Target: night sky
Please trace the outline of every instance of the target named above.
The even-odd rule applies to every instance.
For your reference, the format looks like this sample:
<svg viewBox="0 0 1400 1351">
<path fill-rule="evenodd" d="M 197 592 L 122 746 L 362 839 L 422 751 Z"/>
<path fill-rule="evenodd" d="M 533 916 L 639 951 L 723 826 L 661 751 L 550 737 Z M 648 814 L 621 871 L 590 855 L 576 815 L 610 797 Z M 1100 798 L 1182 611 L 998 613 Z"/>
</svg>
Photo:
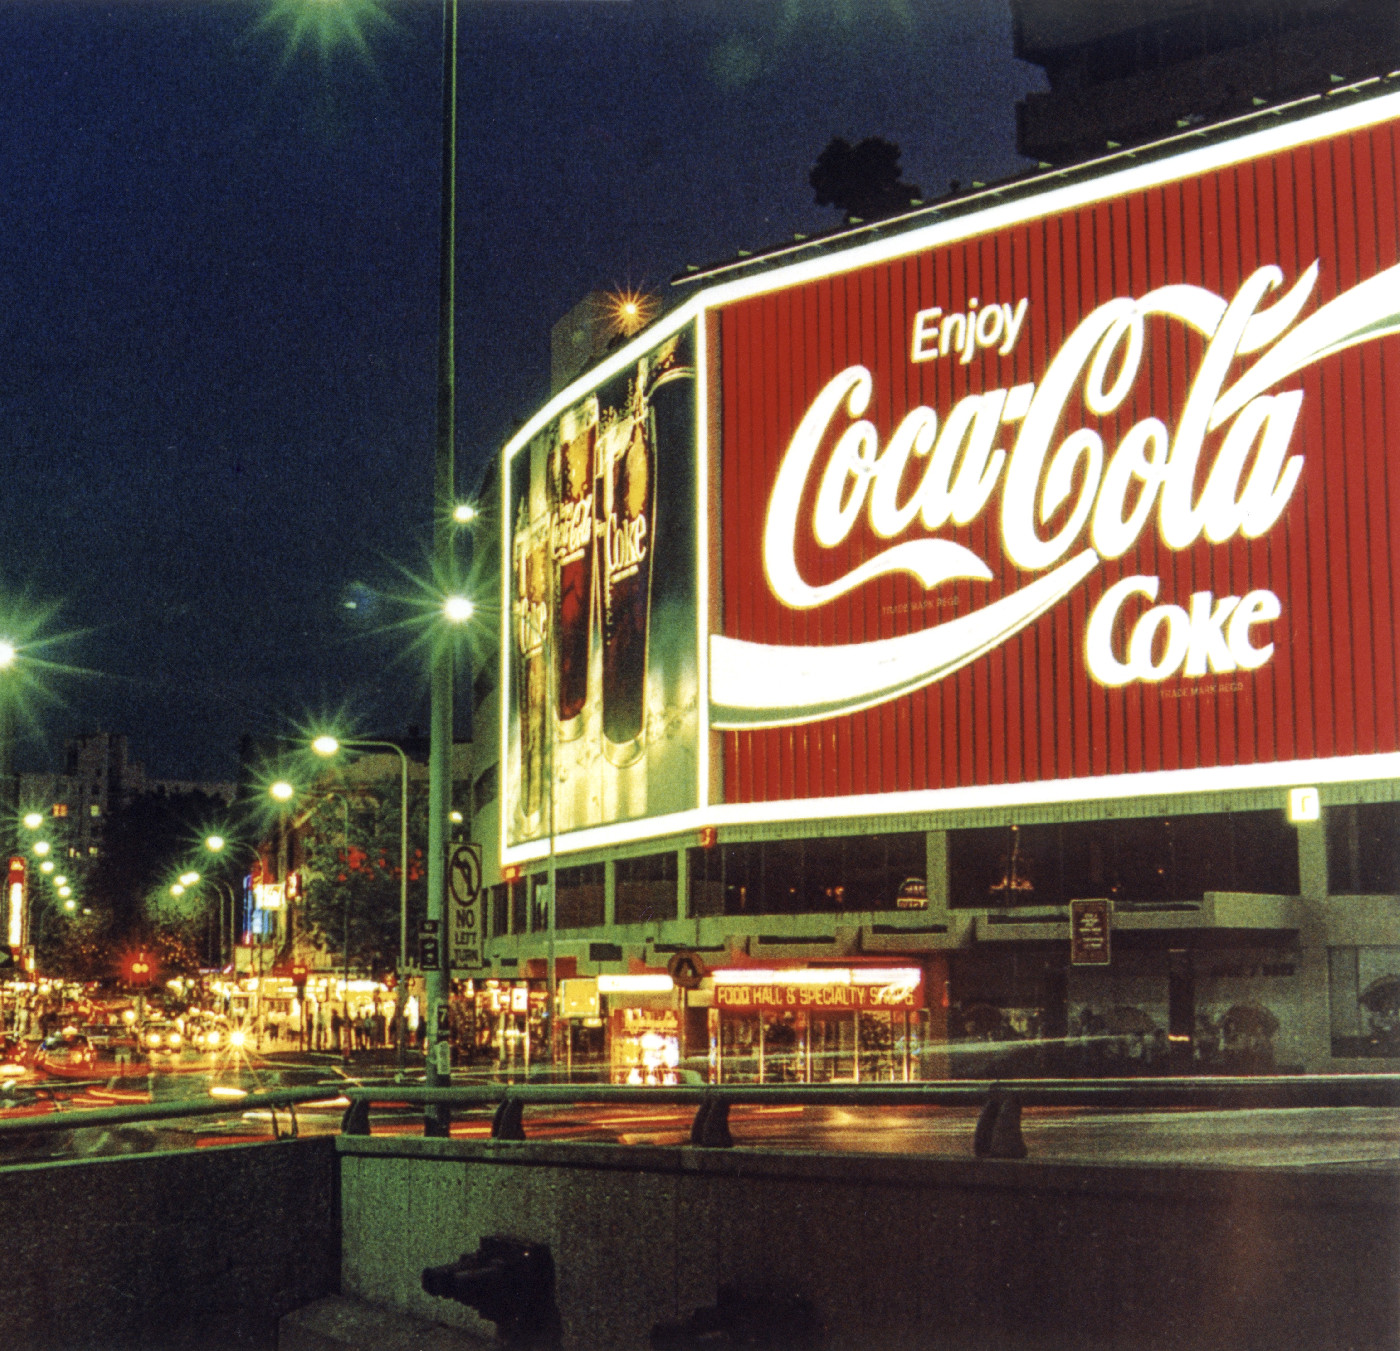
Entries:
<svg viewBox="0 0 1400 1351">
<path fill-rule="evenodd" d="M 126 733 L 154 777 L 232 778 L 240 733 L 286 730 L 332 710 L 349 713 L 365 736 L 427 723 L 424 678 L 399 619 L 426 566 L 435 408 L 442 10 L 430 0 L 385 0 L 359 17 L 362 43 L 293 42 L 289 0 L 128 0 L 114 4 L 10 0 L 0 12 L 0 623 L 12 636 L 42 612 L 45 657 L 82 671 L 41 673 L 47 701 L 31 686 L 20 768 L 58 767 L 64 737 L 93 728 Z M 938 196 L 950 181 L 1015 173 L 1014 102 L 1044 76 L 1013 58 L 1006 0 L 462 0 L 458 257 L 458 481 L 465 495 L 509 432 L 548 395 L 549 327 L 589 290 L 632 286 L 664 292 L 677 271 L 839 223 L 835 210 L 815 207 L 806 174 L 830 136 L 883 136 L 902 145 L 904 178 Z"/>
</svg>

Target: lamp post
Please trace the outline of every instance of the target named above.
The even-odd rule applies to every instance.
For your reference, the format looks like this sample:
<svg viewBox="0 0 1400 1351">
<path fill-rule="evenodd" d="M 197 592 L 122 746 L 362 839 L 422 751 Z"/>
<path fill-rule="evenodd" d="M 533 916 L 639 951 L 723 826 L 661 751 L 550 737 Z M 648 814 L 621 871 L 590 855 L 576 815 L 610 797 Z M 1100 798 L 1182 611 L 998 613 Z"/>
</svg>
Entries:
<svg viewBox="0 0 1400 1351">
<path fill-rule="evenodd" d="M 432 564 L 435 575 L 443 585 L 455 576 L 454 534 L 455 502 L 455 359 L 454 336 L 455 300 L 455 211 L 458 0 L 443 0 L 442 136 L 440 212 L 440 269 L 437 409 L 433 488 Z M 430 646 L 430 747 L 429 766 L 427 918 L 439 926 L 439 964 L 426 974 L 427 1016 L 426 1081 L 431 1087 L 451 1081 L 446 1012 L 448 946 L 445 929 L 448 815 L 451 805 L 451 773 L 453 710 L 453 649 L 444 633 Z M 446 1107 L 425 1108 L 425 1134 L 447 1136 L 450 1116 Z"/>
<path fill-rule="evenodd" d="M 400 942 L 396 996 L 397 1048 L 397 1061 L 400 1078 L 404 1074 L 406 1061 L 406 1042 L 403 1013 L 406 1006 L 407 932 L 408 826 L 408 758 L 402 748 L 393 742 L 356 739 L 342 742 L 332 735 L 320 735 L 312 741 L 312 751 L 327 758 L 335 755 L 343 747 L 354 749 L 382 749 L 394 751 L 399 757 L 401 770 L 400 831 Z M 348 812 L 347 808 L 347 838 L 348 834 Z"/>
<path fill-rule="evenodd" d="M 14 769 L 14 711 L 11 685 L 12 673 L 18 654 L 15 645 L 7 639 L 0 639 L 0 824 L 3 835 L 0 844 L 7 856 L 14 852 L 15 842 L 14 822 L 18 804 L 18 783 Z"/>
</svg>

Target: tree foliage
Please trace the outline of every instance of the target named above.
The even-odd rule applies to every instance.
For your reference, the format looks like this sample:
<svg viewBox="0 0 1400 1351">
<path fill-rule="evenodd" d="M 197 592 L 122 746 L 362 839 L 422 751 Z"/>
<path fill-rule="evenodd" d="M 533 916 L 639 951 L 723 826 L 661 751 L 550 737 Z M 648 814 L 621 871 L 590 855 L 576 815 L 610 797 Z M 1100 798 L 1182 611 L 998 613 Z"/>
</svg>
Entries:
<svg viewBox="0 0 1400 1351">
<path fill-rule="evenodd" d="M 822 151 L 808 177 L 818 206 L 834 206 L 844 211 L 849 219 L 871 220 L 896 214 L 909 208 L 914 200 L 922 197 L 920 186 L 901 181 L 900 146 L 878 137 L 866 138 L 853 146 L 842 137 L 834 137 Z"/>
<path fill-rule="evenodd" d="M 321 799 L 302 828 L 305 886 L 303 914 L 312 941 L 344 963 L 347 933 L 350 969 L 379 978 L 398 967 L 400 940 L 400 800 L 398 785 L 375 785 L 370 791 L 356 786 Z M 416 951 L 416 935 L 426 911 L 426 856 L 423 848 L 427 827 L 427 794 L 410 782 L 409 812 L 408 929 L 410 961 Z"/>
</svg>

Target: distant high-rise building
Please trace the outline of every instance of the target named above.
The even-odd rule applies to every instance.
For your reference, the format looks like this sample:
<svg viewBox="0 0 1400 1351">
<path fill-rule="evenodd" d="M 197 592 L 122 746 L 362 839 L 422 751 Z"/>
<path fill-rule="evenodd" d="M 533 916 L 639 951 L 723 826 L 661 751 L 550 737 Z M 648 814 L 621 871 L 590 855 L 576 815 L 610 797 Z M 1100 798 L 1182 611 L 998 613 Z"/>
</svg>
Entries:
<svg viewBox="0 0 1400 1351">
<path fill-rule="evenodd" d="M 163 792 L 171 795 L 198 791 L 231 802 L 235 786 L 224 783 L 148 779 L 142 765 L 130 757 L 127 736 L 99 731 L 76 736 L 66 741 L 63 772 L 24 773 L 19 776 L 19 813 L 38 812 L 51 822 L 62 822 L 62 848 L 71 858 L 91 858 L 100 853 L 107 821 L 119 810 L 144 792 Z"/>
<path fill-rule="evenodd" d="M 1335 84 L 1385 74 L 1400 66 L 1400 6 L 1393 0 L 1011 0 L 1016 57 L 1044 68 L 1051 89 L 1028 95 L 1018 106 L 1018 149 L 1028 157 L 1058 164 L 1103 152 L 1110 141 L 1126 144 L 1148 140 L 1235 112 L 1324 90 Z"/>
</svg>

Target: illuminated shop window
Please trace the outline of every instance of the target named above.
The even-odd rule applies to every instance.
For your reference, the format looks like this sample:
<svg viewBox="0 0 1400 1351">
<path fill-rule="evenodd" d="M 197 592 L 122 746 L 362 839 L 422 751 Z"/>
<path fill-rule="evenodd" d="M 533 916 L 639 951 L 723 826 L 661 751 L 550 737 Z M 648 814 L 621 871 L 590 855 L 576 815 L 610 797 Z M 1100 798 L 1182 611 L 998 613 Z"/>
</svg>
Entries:
<svg viewBox="0 0 1400 1351">
<path fill-rule="evenodd" d="M 678 857 L 675 851 L 638 858 L 619 860 L 616 865 L 615 920 L 620 924 L 648 922 L 674 919 L 677 914 Z"/>
<path fill-rule="evenodd" d="M 1325 812 L 1329 893 L 1334 894 L 1370 894 L 1393 895 L 1400 893 L 1400 802 L 1358 804 L 1327 808 Z"/>
<path fill-rule="evenodd" d="M 892 834 L 732 844 L 692 849 L 689 855 L 690 913 L 696 916 L 863 912 L 899 909 L 899 895 L 909 881 L 926 879 L 926 842 L 921 831 Z"/>
<path fill-rule="evenodd" d="M 1063 906 L 1075 898 L 1108 898 L 1121 905 L 1197 904 L 1209 890 L 1296 896 L 1299 886 L 1296 831 L 1279 810 L 1103 821 L 1010 825 L 949 832 L 949 905 L 962 908 L 998 908 L 1012 906 Z"/>
<path fill-rule="evenodd" d="M 101 816 L 101 809 L 100 804 L 93 802 L 89 807 L 89 812 L 90 816 L 95 818 Z"/>
</svg>

